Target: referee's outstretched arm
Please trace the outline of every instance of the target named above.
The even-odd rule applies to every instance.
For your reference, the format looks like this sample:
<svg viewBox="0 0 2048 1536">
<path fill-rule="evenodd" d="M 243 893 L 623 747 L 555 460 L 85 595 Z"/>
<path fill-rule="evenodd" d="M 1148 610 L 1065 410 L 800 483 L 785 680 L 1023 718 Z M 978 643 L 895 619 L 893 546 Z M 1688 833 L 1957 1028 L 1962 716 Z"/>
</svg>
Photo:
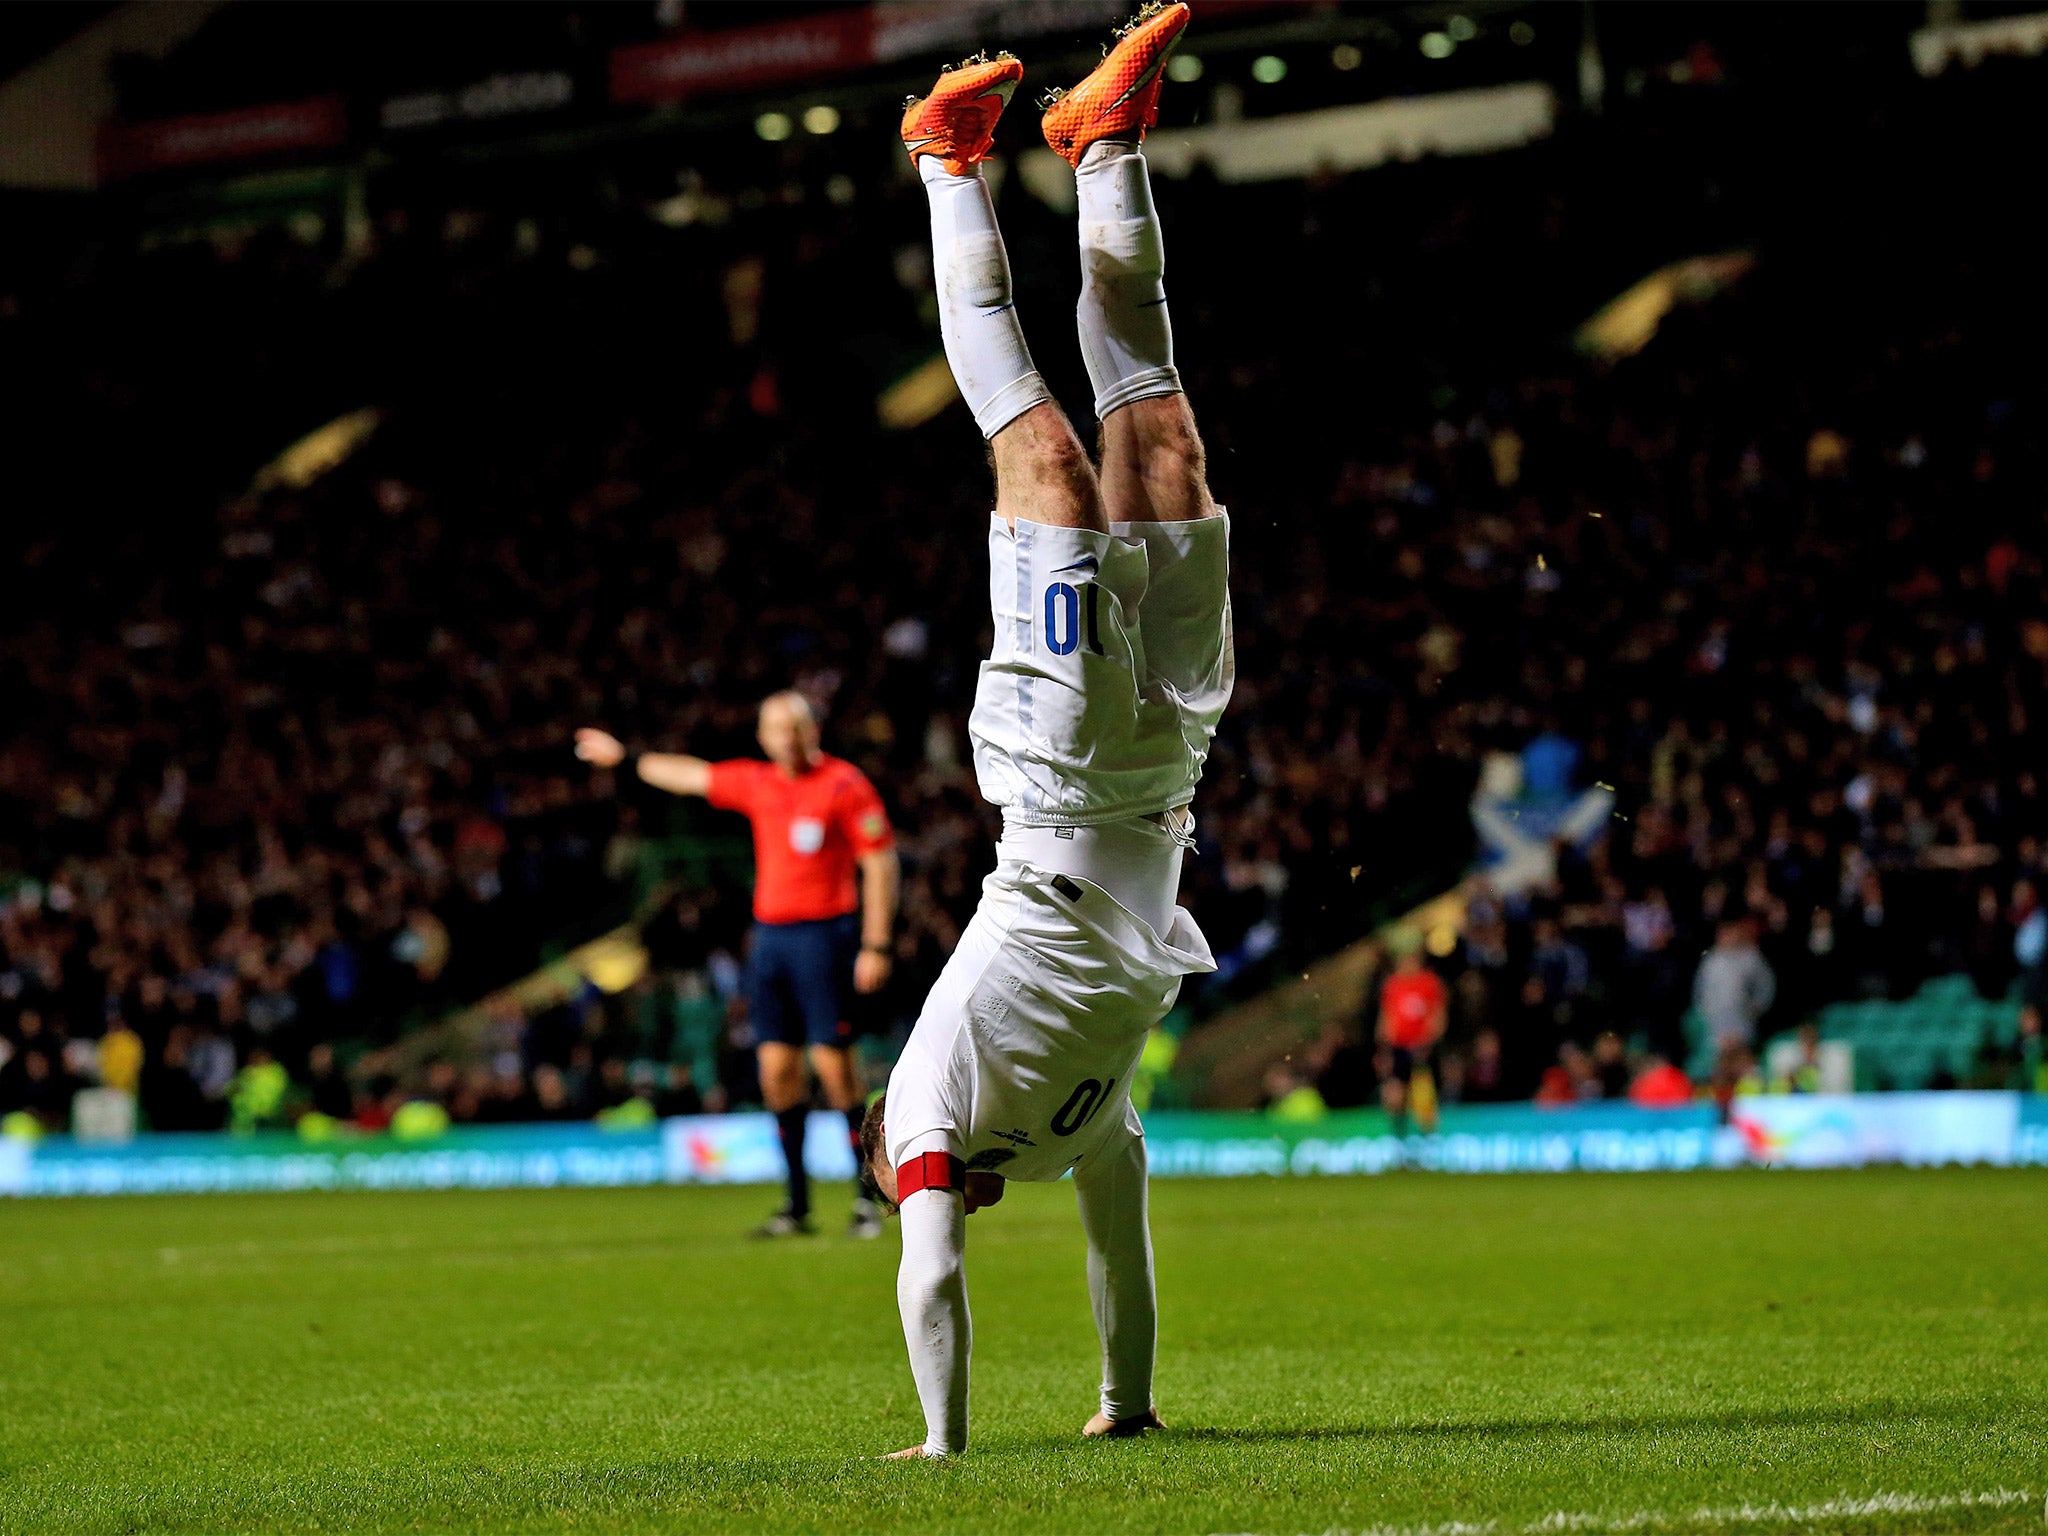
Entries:
<svg viewBox="0 0 2048 1536">
<path fill-rule="evenodd" d="M 708 761 L 684 754 L 645 753 L 634 755 L 631 765 L 639 778 L 649 785 L 676 795 L 707 795 L 710 787 L 711 769 Z M 613 768 L 627 760 L 628 755 L 619 740 L 602 729 L 586 727 L 575 732 L 575 752 L 580 759 L 601 768 Z"/>
<path fill-rule="evenodd" d="M 867 995 L 880 990 L 888 981 L 893 965 L 894 947 L 893 938 L 900 888 L 900 866 L 897 850 L 893 845 L 858 856 L 862 893 L 861 915 L 862 941 L 855 968 L 856 991 Z"/>
</svg>

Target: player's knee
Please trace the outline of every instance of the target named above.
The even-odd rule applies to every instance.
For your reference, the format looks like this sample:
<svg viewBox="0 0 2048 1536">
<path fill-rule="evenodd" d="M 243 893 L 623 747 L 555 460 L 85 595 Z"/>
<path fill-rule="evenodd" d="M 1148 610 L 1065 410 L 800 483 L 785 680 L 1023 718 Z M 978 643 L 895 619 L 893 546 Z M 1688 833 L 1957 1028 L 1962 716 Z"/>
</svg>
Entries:
<svg viewBox="0 0 2048 1536">
<path fill-rule="evenodd" d="M 1099 509 L 1100 494 L 1093 465 L 1070 429 L 1057 434 L 1047 434 L 1034 448 L 1027 483 L 1017 486 L 1036 521 L 1068 521 L 1084 526 L 1094 521 Z M 999 485 L 999 495 L 1010 487 Z"/>
<path fill-rule="evenodd" d="M 1093 467 L 1079 441 L 1070 429 L 1057 433 L 1048 433 L 1040 445 L 1036 456 L 1038 468 L 1043 479 L 1050 483 L 1065 486 L 1084 486 L 1092 490 L 1094 483 Z"/>
<path fill-rule="evenodd" d="M 1105 527 L 1101 493 L 1094 466 L 1062 411 L 1049 403 L 1026 413 L 990 440 L 996 466 L 998 512 L 1007 519 L 1097 529 Z"/>
</svg>

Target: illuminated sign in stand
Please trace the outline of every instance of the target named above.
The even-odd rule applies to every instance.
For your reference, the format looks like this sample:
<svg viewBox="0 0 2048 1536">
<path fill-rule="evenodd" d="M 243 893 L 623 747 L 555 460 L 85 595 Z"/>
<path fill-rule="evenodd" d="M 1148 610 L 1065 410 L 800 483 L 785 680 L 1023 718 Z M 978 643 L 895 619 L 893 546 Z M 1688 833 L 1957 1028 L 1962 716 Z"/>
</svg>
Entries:
<svg viewBox="0 0 2048 1536">
<path fill-rule="evenodd" d="M 2015 1093 L 1954 1091 L 1899 1094 L 1769 1096 L 1738 1100 L 1724 1136 L 1739 1142 L 1739 1153 L 1721 1160 L 1801 1168 L 1832 1168 L 1887 1164 L 1907 1165 L 2048 1163 L 2048 1110 L 2037 1097 L 2032 1102 L 2033 1124 L 2022 1124 L 2027 1097 Z"/>
<path fill-rule="evenodd" d="M 766 1113 L 677 1117 L 660 1124 L 664 1182 L 673 1183 L 773 1184 L 783 1181 L 783 1158 L 774 1119 Z M 813 1113 L 807 1121 L 804 1164 L 814 1178 L 851 1181 L 856 1169 L 844 1114 Z"/>
<path fill-rule="evenodd" d="M 1446 1108 L 1436 1133 L 1396 1136 L 1377 1111 L 1348 1111 L 1286 1124 L 1255 1113 L 1161 1112 L 1146 1117 L 1150 1161 L 1155 1177 L 1342 1176 L 1412 1169 L 1457 1173 L 1684 1170 L 1749 1166 L 1808 1168 L 1939 1164 L 2048 1165 L 2048 1097 L 1996 1092 L 1915 1093 L 1742 1098 L 1725 1125 L 1710 1105 L 1651 1110 L 1618 1103 L 1543 1110 L 1526 1104 Z M 455 1128 L 417 1141 L 386 1136 L 307 1141 L 286 1133 L 143 1135 L 125 1143 L 0 1139 L 0 1195 L 34 1196 L 353 1189 L 612 1187 L 663 1184 L 773 1184 L 782 1177 L 773 1117 L 741 1114 L 688 1117 L 616 1130 L 589 1123 Z M 819 1112 L 809 1122 L 805 1160 L 818 1179 L 848 1180 L 855 1170 L 842 1115 Z"/>
</svg>

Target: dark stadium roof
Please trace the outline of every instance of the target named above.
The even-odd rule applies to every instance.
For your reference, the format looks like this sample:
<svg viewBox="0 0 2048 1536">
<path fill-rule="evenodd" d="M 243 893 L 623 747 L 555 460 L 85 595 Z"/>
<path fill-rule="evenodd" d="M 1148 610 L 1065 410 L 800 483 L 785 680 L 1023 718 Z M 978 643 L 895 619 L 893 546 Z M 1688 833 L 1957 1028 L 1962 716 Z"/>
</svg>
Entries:
<svg viewBox="0 0 2048 1536">
<path fill-rule="evenodd" d="M 0 10 L 0 81 L 10 78 L 118 7 L 113 0 L 16 0 Z"/>
</svg>

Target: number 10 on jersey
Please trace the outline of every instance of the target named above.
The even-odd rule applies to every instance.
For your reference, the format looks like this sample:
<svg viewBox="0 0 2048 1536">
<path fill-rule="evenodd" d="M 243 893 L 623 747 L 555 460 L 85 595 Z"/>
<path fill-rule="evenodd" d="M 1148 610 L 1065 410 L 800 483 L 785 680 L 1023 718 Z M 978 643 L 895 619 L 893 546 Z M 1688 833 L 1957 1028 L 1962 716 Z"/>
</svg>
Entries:
<svg viewBox="0 0 2048 1536">
<path fill-rule="evenodd" d="M 1087 649 L 1097 655 L 1103 654 L 1098 621 L 1099 586 L 1088 582 L 1079 588 L 1065 582 L 1055 582 L 1046 587 L 1043 606 L 1043 633 L 1047 649 L 1055 655 L 1069 655 L 1082 643 L 1084 632 Z"/>
</svg>

